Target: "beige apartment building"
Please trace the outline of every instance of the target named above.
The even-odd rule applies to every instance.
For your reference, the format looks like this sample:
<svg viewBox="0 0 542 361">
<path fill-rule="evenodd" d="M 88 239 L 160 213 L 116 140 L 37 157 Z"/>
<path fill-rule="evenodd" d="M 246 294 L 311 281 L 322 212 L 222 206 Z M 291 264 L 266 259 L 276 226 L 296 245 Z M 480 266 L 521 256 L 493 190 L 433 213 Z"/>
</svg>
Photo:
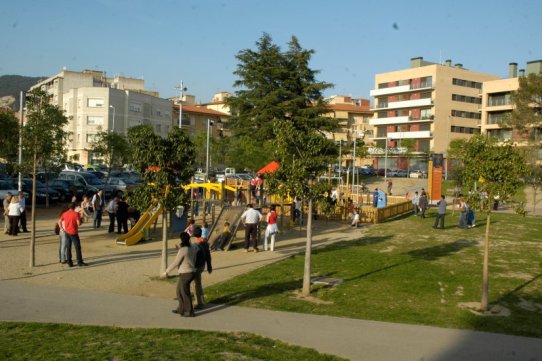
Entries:
<svg viewBox="0 0 542 361">
<path fill-rule="evenodd" d="M 529 132 L 522 134 L 510 128 L 500 125 L 503 120 L 510 116 L 514 108 L 512 101 L 512 92 L 516 91 L 519 87 L 519 80 L 518 76 L 517 63 L 510 63 L 508 78 L 484 82 L 482 100 L 481 130 L 483 134 L 496 138 L 503 141 L 510 140 L 520 145 L 524 145 L 531 141 L 542 141 L 542 128 L 532 128 Z M 523 77 L 531 73 L 538 74 L 542 74 L 542 60 L 532 61 L 527 63 L 527 72 L 524 68 L 519 70 L 519 77 Z"/>
<path fill-rule="evenodd" d="M 328 112 L 324 115 L 338 120 L 340 128 L 335 132 L 326 134 L 328 138 L 333 140 L 341 146 L 341 156 L 339 161 L 344 169 L 354 166 L 358 167 L 371 161 L 358 156 L 363 153 L 358 147 L 355 159 L 353 152 L 345 156 L 342 156 L 342 146 L 346 150 L 349 145 L 353 147 L 354 141 L 356 139 L 356 148 L 362 141 L 366 144 L 370 143 L 374 133 L 374 127 L 368 122 L 373 115 L 373 113 L 370 108 L 370 100 L 359 98 L 354 98 L 347 96 L 336 95 L 326 99 Z"/>
<path fill-rule="evenodd" d="M 166 136 L 172 124 L 173 106 L 170 100 L 160 98 L 158 92 L 144 90 L 144 80 L 121 76 L 107 77 L 105 71 L 85 70 L 78 72 L 63 70 L 63 71 L 37 84 L 32 89 L 41 88 L 52 94 L 52 102 L 64 110 L 65 114 L 70 120 L 66 130 L 71 133 L 67 148 L 68 158 L 84 164 L 95 163 L 101 161 L 90 150 L 96 134 L 101 131 L 112 131 L 125 134 L 130 127 L 143 124 L 152 126 L 156 134 Z"/>
<path fill-rule="evenodd" d="M 374 166 L 379 168 L 400 169 L 425 169 L 428 153 L 445 153 L 451 140 L 456 139 L 465 139 L 480 132 L 482 97 L 482 83 L 500 78 L 495 75 L 481 73 L 466 69 L 462 64 L 453 64 L 450 59 L 441 64 L 429 62 L 418 57 L 411 59 L 410 69 L 377 74 L 375 78 L 375 88 L 369 92 L 374 99 L 374 116 L 369 122 L 375 129 L 374 139 L 376 146 L 368 150 L 374 157 Z M 414 158 L 408 159 L 404 155 L 408 150 L 402 146 L 405 139 L 412 139 L 413 149 L 409 152 Z"/>
</svg>

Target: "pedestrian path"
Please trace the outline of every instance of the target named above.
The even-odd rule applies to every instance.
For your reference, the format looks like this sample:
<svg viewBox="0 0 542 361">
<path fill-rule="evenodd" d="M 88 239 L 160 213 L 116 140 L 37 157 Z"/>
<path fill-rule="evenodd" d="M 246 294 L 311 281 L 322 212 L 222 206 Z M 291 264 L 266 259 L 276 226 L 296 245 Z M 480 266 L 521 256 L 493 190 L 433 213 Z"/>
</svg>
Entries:
<svg viewBox="0 0 542 361">
<path fill-rule="evenodd" d="M 177 302 L 172 300 L 115 294 L 97 291 L 32 285 L 11 281 L 0 281 L 0 321 L 69 323 L 74 324 L 125 327 L 187 329 L 229 332 L 248 332 L 294 344 L 315 349 L 320 352 L 336 355 L 352 360 L 383 361 L 397 360 L 408 361 L 446 361 L 450 360 L 479 361 L 542 360 L 542 340 L 538 339 L 470 331 L 350 319 L 346 318 L 291 313 L 220 305 L 197 311 L 195 318 L 181 318 L 171 313 Z"/>
</svg>

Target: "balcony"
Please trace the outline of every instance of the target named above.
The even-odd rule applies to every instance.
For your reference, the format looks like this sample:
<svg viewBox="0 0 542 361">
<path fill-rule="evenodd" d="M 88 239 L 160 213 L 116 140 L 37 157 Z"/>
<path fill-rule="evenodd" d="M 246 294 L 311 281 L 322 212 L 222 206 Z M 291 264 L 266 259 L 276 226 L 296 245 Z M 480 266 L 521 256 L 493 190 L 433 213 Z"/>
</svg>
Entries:
<svg viewBox="0 0 542 361">
<path fill-rule="evenodd" d="M 432 136 L 431 131 L 406 131 L 402 132 L 390 132 L 387 134 L 387 138 L 390 140 L 407 139 L 413 139 L 432 138 Z M 375 140 L 385 140 L 386 136 L 382 136 L 378 135 L 375 137 L 371 139 Z"/>
<path fill-rule="evenodd" d="M 376 118 L 370 119 L 369 124 L 372 125 L 379 125 L 400 124 L 404 124 L 409 122 L 409 116 L 400 116 L 396 117 Z"/>
<path fill-rule="evenodd" d="M 388 102 L 386 107 L 373 109 L 373 110 L 392 109 L 410 108 L 415 107 L 431 106 L 432 104 L 432 99 L 430 98 L 426 98 L 422 99 L 410 100 L 406 101 Z"/>
<path fill-rule="evenodd" d="M 410 85 L 403 85 L 394 87 L 382 88 L 378 89 L 370 90 L 370 96 L 375 97 L 388 95 L 393 94 L 408 93 L 406 92 L 416 91 L 427 90 L 432 89 L 432 86 L 424 86 L 425 84 L 419 87 L 413 87 Z"/>
</svg>

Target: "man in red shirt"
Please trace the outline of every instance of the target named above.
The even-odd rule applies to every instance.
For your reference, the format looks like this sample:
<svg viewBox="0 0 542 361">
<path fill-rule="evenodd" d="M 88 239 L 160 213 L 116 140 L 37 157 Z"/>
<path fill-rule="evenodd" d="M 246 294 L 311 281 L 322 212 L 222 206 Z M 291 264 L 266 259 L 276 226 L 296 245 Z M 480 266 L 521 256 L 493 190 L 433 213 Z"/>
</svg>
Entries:
<svg viewBox="0 0 542 361">
<path fill-rule="evenodd" d="M 79 213 L 75 212 L 75 203 L 71 202 L 68 207 L 70 208 L 60 216 L 60 225 L 61 229 L 65 232 L 67 242 L 66 246 L 67 250 L 67 254 L 66 256 L 69 267 L 73 267 L 74 266 L 72 258 L 71 246 L 73 242 L 75 248 L 77 261 L 77 266 L 88 266 L 83 260 L 81 249 L 80 239 L 78 235 L 78 228 L 81 223 L 80 217 Z"/>
</svg>

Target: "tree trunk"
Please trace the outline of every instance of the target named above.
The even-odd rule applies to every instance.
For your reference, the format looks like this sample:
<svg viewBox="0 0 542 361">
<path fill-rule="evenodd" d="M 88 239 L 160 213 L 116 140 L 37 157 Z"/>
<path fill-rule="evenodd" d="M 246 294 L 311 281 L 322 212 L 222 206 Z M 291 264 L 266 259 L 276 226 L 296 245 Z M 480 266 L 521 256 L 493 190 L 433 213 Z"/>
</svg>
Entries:
<svg viewBox="0 0 542 361">
<path fill-rule="evenodd" d="M 36 237 L 35 230 L 35 209 L 36 201 L 35 203 L 36 195 L 36 179 L 37 157 L 37 152 L 38 151 L 34 150 L 33 161 L 32 192 L 31 203 L 32 207 L 31 216 L 31 223 L 32 225 L 30 247 L 30 266 L 31 268 L 35 266 L 35 235 Z"/>
<path fill-rule="evenodd" d="M 481 310 L 486 312 L 488 308 L 489 288 L 489 240 L 490 224 L 491 212 L 488 211 L 486 219 L 486 228 L 484 244 L 483 270 L 482 298 L 481 301 Z"/>
<path fill-rule="evenodd" d="M 312 199 L 309 201 L 307 219 L 307 233 L 306 248 L 304 268 L 304 273 L 302 294 L 305 298 L 310 295 L 311 277 L 311 262 L 312 240 L 312 227 L 313 203 Z"/>
<path fill-rule="evenodd" d="M 167 261 L 168 242 L 167 229 L 167 211 L 164 209 L 162 213 L 162 250 L 161 269 L 160 274 L 164 273 L 168 266 Z"/>
</svg>

